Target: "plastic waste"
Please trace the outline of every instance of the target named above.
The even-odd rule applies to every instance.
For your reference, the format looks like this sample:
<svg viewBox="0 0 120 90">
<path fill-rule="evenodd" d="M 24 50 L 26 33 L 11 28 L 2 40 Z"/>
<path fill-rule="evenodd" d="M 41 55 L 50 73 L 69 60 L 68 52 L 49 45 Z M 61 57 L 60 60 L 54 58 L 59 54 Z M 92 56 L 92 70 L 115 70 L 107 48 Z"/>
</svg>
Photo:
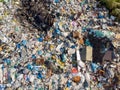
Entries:
<svg viewBox="0 0 120 90">
<path fill-rule="evenodd" d="M 114 83 L 113 87 L 117 90 L 119 87 L 119 82 L 117 82 L 119 75 L 119 58 L 120 60 L 119 54 L 120 50 L 119 49 L 119 23 L 114 21 L 117 17 L 110 16 L 108 11 L 104 8 L 100 7 L 98 8 L 99 3 L 95 0 L 36 0 L 32 0 L 31 7 L 33 6 L 32 11 L 27 7 L 22 10 L 26 10 L 21 13 L 21 10 L 20 6 L 27 6 L 30 2 L 22 0 L 18 1 L 14 0 L 0 0 L 0 90 L 17 90 L 15 89 L 21 90 L 25 89 L 26 90 L 82 90 L 94 89 L 96 90 L 101 89 L 107 88 L 104 86 L 111 86 L 111 83 Z M 102 56 L 110 49 L 112 48 L 112 53 L 115 59 L 111 61 L 102 60 Z M 86 50 L 84 50 L 84 47 L 93 46 L 91 51 L 93 55 L 92 55 Z M 82 56 L 87 55 L 85 54 L 89 55 L 91 60 L 86 60 L 88 59 L 83 60 Z M 101 57 L 102 63 L 96 62 L 91 61 L 97 61 L 96 57 Z M 43 23 L 49 23 L 49 24 L 53 23 L 52 28 Z M 35 12 L 37 14 L 37 10 L 41 16 L 37 15 L 34 17 L 32 17 Z M 28 22 L 39 24 L 39 25 L 35 25 L 31 26 Z M 94 49 L 99 49 L 100 55 L 96 56 L 98 52 Z M 40 2 L 44 2 L 43 6 L 37 4 Z M 42 28 L 39 27 L 40 23 L 40 19 L 42 22 Z M 29 16 L 23 13 L 28 12 L 31 17 L 27 17 Z M 40 13 L 47 13 L 48 15 L 43 15 Z M 25 24 L 21 23 L 21 20 L 25 20 L 24 23 Z M 42 10 L 45 6 L 47 10 Z M 45 32 L 40 29 L 48 30 Z M 106 37 L 108 42 L 104 41 Z M 98 39 L 102 41 L 95 42 Z M 92 44 L 97 42 L 96 46 Z M 51 12 L 54 16 L 49 15 Z M 20 20 L 16 17 L 20 16 Z M 83 50 L 85 52 L 83 55 L 82 52 Z M 112 45 L 114 41 L 116 43 L 113 45 Z M 16 13 L 17 12 L 20 14 L 16 15 Z M 55 15 L 54 20 L 50 21 L 52 20 Z M 91 35 L 93 38 L 95 39 L 91 39 Z M 91 42 L 96 39 L 93 43 Z M 45 21 L 42 19 L 45 18 Z M 118 30 L 116 29 L 118 26 Z M 32 21 L 30 20 L 35 19 Z M 102 44 L 99 43 L 102 42 Z"/>
<path fill-rule="evenodd" d="M 91 63 L 91 68 L 93 72 L 96 72 L 98 67 L 99 67 L 97 64 L 93 63 Z"/>
</svg>

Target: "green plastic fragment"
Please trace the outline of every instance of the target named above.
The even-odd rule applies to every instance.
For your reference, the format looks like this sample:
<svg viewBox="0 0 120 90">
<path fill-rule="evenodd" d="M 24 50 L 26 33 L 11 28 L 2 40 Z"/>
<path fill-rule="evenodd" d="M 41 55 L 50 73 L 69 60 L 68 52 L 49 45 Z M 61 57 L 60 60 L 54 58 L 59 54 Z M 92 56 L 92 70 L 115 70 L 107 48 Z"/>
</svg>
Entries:
<svg viewBox="0 0 120 90">
<path fill-rule="evenodd" d="M 15 31 L 19 31 L 19 28 L 17 27 L 16 26 Z"/>
<path fill-rule="evenodd" d="M 85 41 L 85 45 L 90 46 L 91 46 L 89 39 L 86 39 Z"/>
<path fill-rule="evenodd" d="M 44 88 L 38 88 L 38 90 L 44 90 Z"/>
<path fill-rule="evenodd" d="M 105 36 L 109 38 L 113 35 L 114 35 L 114 33 L 109 31 L 105 31 L 103 32 L 104 36 Z"/>
<path fill-rule="evenodd" d="M 104 37 L 104 36 L 103 32 L 99 31 L 95 31 L 95 35 L 98 37 Z"/>
</svg>

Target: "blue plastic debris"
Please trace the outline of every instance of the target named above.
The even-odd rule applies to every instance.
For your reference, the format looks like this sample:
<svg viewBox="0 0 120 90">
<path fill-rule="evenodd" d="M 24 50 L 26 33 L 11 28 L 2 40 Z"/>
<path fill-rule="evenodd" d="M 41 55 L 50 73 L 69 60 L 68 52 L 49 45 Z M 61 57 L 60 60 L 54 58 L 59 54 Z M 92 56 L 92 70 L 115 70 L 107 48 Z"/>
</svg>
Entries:
<svg viewBox="0 0 120 90">
<path fill-rule="evenodd" d="M 73 49 L 77 47 L 74 45 L 71 46 L 72 50 Z"/>
<path fill-rule="evenodd" d="M 29 83 L 30 79 L 29 76 L 26 76 L 26 81 L 28 81 Z"/>
<path fill-rule="evenodd" d="M 42 55 L 43 53 L 40 49 L 38 52 L 38 55 Z"/>
<path fill-rule="evenodd" d="M 64 42 L 64 46 L 66 47 L 70 47 L 70 46 L 69 42 L 65 41 Z M 62 42 L 61 41 L 61 43 L 62 43 Z"/>
<path fill-rule="evenodd" d="M 39 67 L 35 66 L 33 68 L 34 71 L 39 71 Z"/>
<path fill-rule="evenodd" d="M 53 2 L 58 3 L 60 2 L 60 0 L 56 0 Z"/>
<path fill-rule="evenodd" d="M 99 82 L 97 85 L 98 88 L 101 88 L 102 87 L 102 83 Z"/>
<path fill-rule="evenodd" d="M 7 58 L 3 59 L 3 61 L 9 65 L 10 63 L 11 65 L 11 60 Z"/>
<path fill-rule="evenodd" d="M 43 77 L 41 73 L 39 72 L 37 77 L 38 79 L 42 79 Z"/>
<path fill-rule="evenodd" d="M 91 68 L 93 72 L 97 72 L 96 71 L 99 66 L 97 64 L 93 63 L 91 63 Z"/>
<path fill-rule="evenodd" d="M 99 20 L 100 19 L 104 18 L 104 14 L 103 16 L 100 12 L 98 15 Z"/>
<path fill-rule="evenodd" d="M 23 46 L 26 46 L 27 42 L 27 40 L 22 40 L 21 43 Z"/>
<path fill-rule="evenodd" d="M 70 87 L 71 85 L 71 83 L 69 79 L 67 82 L 67 87 Z"/>
<path fill-rule="evenodd" d="M 89 86 L 87 81 L 85 79 L 84 86 L 86 88 Z"/>
<path fill-rule="evenodd" d="M 61 61 L 64 62 L 65 62 L 67 58 L 65 54 L 61 54 L 60 57 L 61 57 Z"/>
<path fill-rule="evenodd" d="M 8 80 L 7 78 L 8 83 L 11 83 L 12 81 L 12 79 L 10 75 L 8 75 Z"/>
<path fill-rule="evenodd" d="M 1 84 L 0 85 L 0 90 L 5 90 L 5 85 Z"/>
<path fill-rule="evenodd" d="M 59 29 L 57 29 L 59 28 L 55 29 L 55 33 L 58 34 L 60 34 L 61 33 Z"/>
<path fill-rule="evenodd" d="M 32 57 L 32 59 L 36 59 L 36 55 L 33 54 Z"/>
<path fill-rule="evenodd" d="M 38 38 L 39 43 L 40 42 L 43 42 L 43 38 Z"/>
<path fill-rule="evenodd" d="M 1 68 L 2 68 L 2 70 L 5 68 L 4 63 Z"/>
<path fill-rule="evenodd" d="M 95 31 L 95 36 L 98 37 L 104 37 L 104 33 L 102 31 L 96 30 Z"/>
<path fill-rule="evenodd" d="M 87 28 L 86 27 L 82 27 L 82 32 L 85 32 Z"/>
<path fill-rule="evenodd" d="M 89 39 L 86 39 L 85 41 L 85 45 L 90 46 L 91 46 Z"/>
<path fill-rule="evenodd" d="M 28 64 L 27 67 L 30 71 L 31 70 L 33 69 L 33 66 L 30 64 Z"/>
<path fill-rule="evenodd" d="M 21 44 L 17 43 L 19 44 L 16 44 L 16 46 L 19 50 L 21 46 Z"/>
<path fill-rule="evenodd" d="M 60 50 L 63 54 L 65 52 L 65 48 L 63 47 L 64 48 L 60 48 Z"/>
<path fill-rule="evenodd" d="M 60 44 L 63 42 L 59 39 L 57 39 L 57 43 Z"/>
</svg>

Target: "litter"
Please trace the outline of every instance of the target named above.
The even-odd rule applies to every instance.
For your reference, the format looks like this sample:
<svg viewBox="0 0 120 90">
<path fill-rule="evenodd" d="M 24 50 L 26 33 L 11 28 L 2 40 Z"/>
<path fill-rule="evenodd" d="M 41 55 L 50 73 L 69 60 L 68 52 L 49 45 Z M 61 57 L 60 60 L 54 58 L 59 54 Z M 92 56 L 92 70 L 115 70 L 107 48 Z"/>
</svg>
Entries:
<svg viewBox="0 0 120 90">
<path fill-rule="evenodd" d="M 115 90 L 120 89 L 119 75 L 120 71 L 119 65 L 120 57 L 120 39 L 119 30 L 114 30 L 115 27 L 119 29 L 119 22 L 115 21 L 116 17 L 109 15 L 109 11 L 103 7 L 98 7 L 99 3 L 95 0 L 34 0 L 30 0 L 29 2 L 26 0 L 0 0 L 0 74 L 0 90 L 34 90 L 89 90 L 106 89 L 106 87 L 111 87 L 111 89 Z"/>
</svg>

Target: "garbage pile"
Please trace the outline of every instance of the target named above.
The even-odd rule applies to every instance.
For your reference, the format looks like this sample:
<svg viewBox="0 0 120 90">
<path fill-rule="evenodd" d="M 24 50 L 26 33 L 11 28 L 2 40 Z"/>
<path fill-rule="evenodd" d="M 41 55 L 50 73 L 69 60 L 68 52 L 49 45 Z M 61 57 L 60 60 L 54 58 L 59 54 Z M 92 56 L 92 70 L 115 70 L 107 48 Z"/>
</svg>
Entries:
<svg viewBox="0 0 120 90">
<path fill-rule="evenodd" d="M 103 7 L 99 8 L 97 7 L 98 3 L 94 0 L 51 0 L 50 9 L 51 11 L 54 7 L 54 22 L 45 33 L 43 28 L 43 30 L 39 30 L 32 25 L 28 25 L 28 22 L 22 19 L 26 23 L 21 23 L 16 16 L 15 12 L 19 9 L 20 1 L 14 0 L 0 0 L 0 60 L 0 90 L 15 90 L 13 89 L 20 90 L 98 90 L 96 89 L 105 90 L 120 90 L 120 33 L 110 31 L 110 27 L 114 26 L 115 20 L 114 22 L 115 16 L 110 16 L 107 9 Z M 39 22 L 37 26 L 39 26 Z"/>
<path fill-rule="evenodd" d="M 54 17 L 55 17 L 52 12 L 54 11 L 50 11 L 50 7 L 51 1 L 41 0 L 31 1 L 33 0 L 21 0 L 20 3 L 19 7 L 16 11 L 16 16 L 22 24 L 22 25 L 30 27 L 35 27 L 39 30 L 45 31 L 49 30 L 51 26 L 52 26 L 54 21 Z"/>
</svg>

